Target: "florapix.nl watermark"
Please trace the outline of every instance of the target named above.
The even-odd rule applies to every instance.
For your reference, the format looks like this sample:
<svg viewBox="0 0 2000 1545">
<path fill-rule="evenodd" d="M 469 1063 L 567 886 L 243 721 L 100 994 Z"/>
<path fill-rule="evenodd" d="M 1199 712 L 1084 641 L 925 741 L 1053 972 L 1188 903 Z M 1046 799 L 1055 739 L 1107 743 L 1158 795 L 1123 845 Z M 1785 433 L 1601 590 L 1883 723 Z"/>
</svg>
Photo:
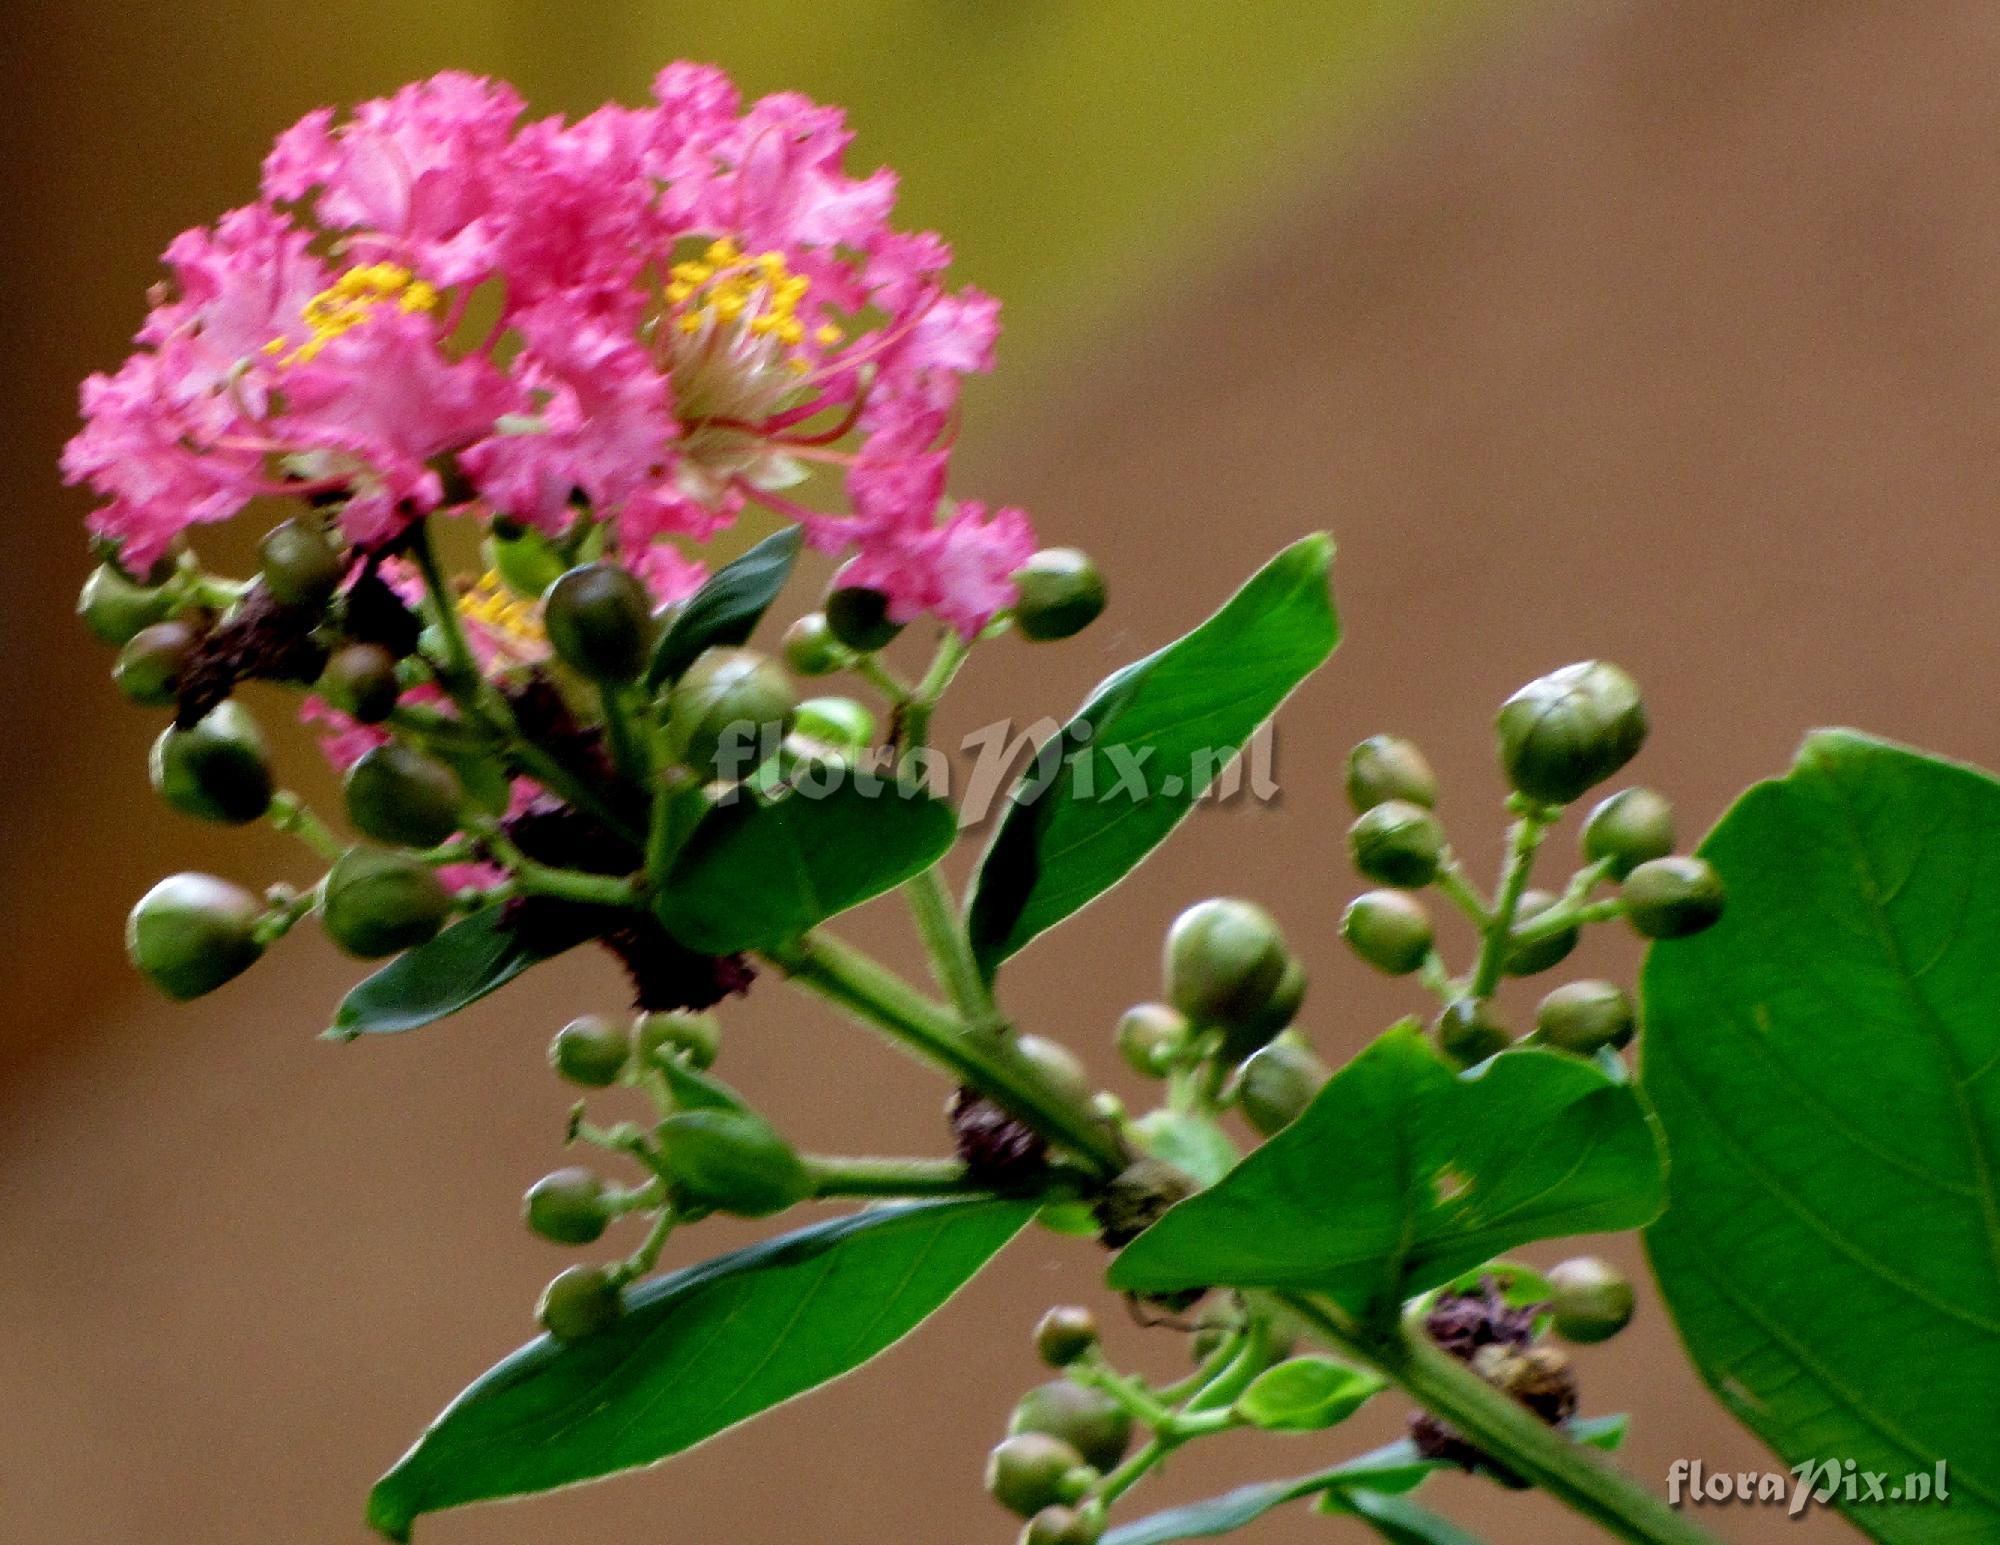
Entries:
<svg viewBox="0 0 2000 1545">
<path fill-rule="evenodd" d="M 1865 1470 L 1855 1460 L 1827 1459 L 1808 1460 L 1787 1470 L 1735 1472 L 1709 1469 L 1699 1460 L 1678 1460 L 1669 1468 L 1666 1484 L 1668 1502 L 1672 1507 L 1780 1506 L 1793 1518 L 1802 1517 L 1813 1508 L 1841 1504 L 1918 1505 L 1942 1506 L 1949 1502 L 1948 1465 L 1942 1459 L 1929 1469 L 1898 1474 Z"/>
</svg>

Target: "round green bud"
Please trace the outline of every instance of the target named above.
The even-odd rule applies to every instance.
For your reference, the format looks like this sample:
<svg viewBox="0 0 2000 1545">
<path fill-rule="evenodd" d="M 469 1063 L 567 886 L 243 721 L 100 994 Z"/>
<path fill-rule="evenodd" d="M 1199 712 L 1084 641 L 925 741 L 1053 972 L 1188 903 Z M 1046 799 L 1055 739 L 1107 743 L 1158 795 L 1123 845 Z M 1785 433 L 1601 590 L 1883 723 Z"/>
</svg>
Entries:
<svg viewBox="0 0 2000 1545">
<path fill-rule="evenodd" d="M 1308 990 L 1309 981 L 1302 963 L 1289 953 L 1278 983 L 1262 1010 L 1240 1022 L 1226 1026 L 1220 1050 L 1222 1060 L 1229 1063 L 1241 1062 L 1295 1022 Z"/>
<path fill-rule="evenodd" d="M 1556 1333 L 1576 1344 L 1596 1344 L 1614 1337 L 1630 1323 L 1637 1307 L 1634 1292 L 1626 1277 L 1606 1261 L 1591 1256 L 1562 1261 L 1547 1273 Z"/>
<path fill-rule="evenodd" d="M 860 586 L 838 586 L 828 594 L 823 613 L 829 632 L 835 642 L 859 654 L 873 653 L 885 647 L 901 633 L 903 625 L 889 618 L 889 599 L 882 591 Z"/>
<path fill-rule="evenodd" d="M 1392 800 L 1432 809 L 1437 800 L 1437 782 L 1430 764 L 1414 744 L 1399 737 L 1383 734 L 1363 740 L 1350 752 L 1346 766 L 1346 789 L 1351 804 L 1358 814 Z"/>
<path fill-rule="evenodd" d="M 1512 1038 L 1505 1028 L 1492 1019 L 1484 1005 L 1469 999 L 1460 999 L 1447 1006 L 1435 1022 L 1434 1031 L 1440 1051 L 1461 1067 L 1470 1067 L 1486 1060 L 1512 1044 Z"/>
<path fill-rule="evenodd" d="M 1013 613 L 1017 627 L 1025 637 L 1039 642 L 1066 639 L 1082 631 L 1104 611 L 1107 599 L 1106 587 L 1096 566 L 1087 555 L 1073 548 L 1054 548 L 1037 551 L 1013 577 L 1019 596 Z"/>
<path fill-rule="evenodd" d="M 273 782 L 262 735 L 248 712 L 232 700 L 215 707 L 191 728 L 169 727 L 154 741 L 148 766 L 153 787 L 170 806 L 196 818 L 226 824 L 244 824 L 264 816 L 272 800 Z"/>
<path fill-rule="evenodd" d="M 1008 1425 L 1009 1436 L 1036 1432 L 1059 1439 L 1074 1448 L 1086 1463 L 1102 1472 L 1111 1470 L 1125 1454 L 1132 1436 L 1132 1417 L 1112 1397 L 1062 1378 L 1031 1389 L 1016 1406 Z"/>
<path fill-rule="evenodd" d="M 817 677 L 832 674 L 849 667 L 854 661 L 854 653 L 834 637 L 827 616 L 823 613 L 816 612 L 802 615 L 789 626 L 782 637 L 781 648 L 786 664 L 802 677 Z"/>
<path fill-rule="evenodd" d="M 872 743 L 876 730 L 875 716 L 861 703 L 847 697 L 825 696 L 806 700 L 798 704 L 793 724 L 793 733 L 839 750 L 859 751 Z"/>
<path fill-rule="evenodd" d="M 365 959 L 398 953 L 428 941 L 439 931 L 451 910 L 451 898 L 431 868 L 403 854 L 362 847 L 351 847 L 335 862 L 324 882 L 320 910 L 324 930 L 343 951 Z"/>
<path fill-rule="evenodd" d="M 321 607 L 331 598 L 346 570 L 341 550 L 317 519 L 294 519 L 281 522 L 267 533 L 259 545 L 260 574 L 265 588 L 274 599 L 286 606 Z"/>
<path fill-rule="evenodd" d="M 1155 1078 L 1164 1076 L 1170 1062 L 1185 1043 L 1189 1030 L 1188 1018 L 1166 1004 L 1145 1002 L 1129 1009 L 1120 1019 L 1116 1032 L 1116 1047 L 1128 1066 L 1141 1076 Z"/>
<path fill-rule="evenodd" d="M 636 1041 L 641 1059 L 651 1061 L 663 1056 L 679 1057 L 699 1071 L 712 1066 L 720 1052 L 721 1023 L 713 1013 L 688 1011 L 669 1011 L 644 1015 L 637 1024 Z"/>
<path fill-rule="evenodd" d="M 652 622 L 646 589 L 632 573 L 606 561 L 571 568 L 549 587 L 543 599 L 543 620 L 551 648 L 559 660 L 589 679 L 602 683 L 624 683 L 636 679 L 645 665 L 651 642 Z"/>
<path fill-rule="evenodd" d="M 1587 862 L 1608 862 L 1610 875 L 1621 880 L 1639 864 L 1670 855 L 1675 845 L 1675 825 L 1671 803 L 1650 789 L 1632 787 L 1611 795 L 1592 810 L 1581 833 L 1581 850 Z"/>
<path fill-rule="evenodd" d="M 329 703 L 363 724 L 381 723 L 394 711 L 402 691 L 394 655 L 377 643 L 354 643 L 332 652 L 317 687 Z"/>
<path fill-rule="evenodd" d="M 1542 1039 L 1549 1045 L 1588 1058 L 1604 1048 L 1621 1049 L 1632 1041 L 1636 1023 L 1633 1006 L 1627 994 L 1613 983 L 1599 980 L 1582 980 L 1561 985 L 1544 997 L 1537 1010 L 1537 1027 Z"/>
<path fill-rule="evenodd" d="M 985 1475 L 986 1490 L 1004 1507 L 1025 1519 L 1062 1500 L 1065 1479 L 1084 1462 L 1081 1456 L 1070 1444 L 1044 1434 L 1030 1433 L 1007 1438 L 989 1453 Z"/>
<path fill-rule="evenodd" d="M 587 1169 L 573 1167 L 554 1171 L 533 1184 L 524 1195 L 523 1217 L 531 1231 L 556 1244 L 576 1246 L 592 1243 L 604 1233 L 614 1216 L 606 1204 L 606 1188 L 602 1179 Z"/>
<path fill-rule="evenodd" d="M 1295 1120 L 1330 1077 L 1330 1071 L 1308 1046 L 1291 1038 L 1281 1038 L 1255 1052 L 1243 1065 L 1237 1099 L 1246 1121 L 1263 1136 L 1271 1137 Z"/>
<path fill-rule="evenodd" d="M 769 746 L 775 747 L 789 731 L 797 704 L 793 687 L 781 668 L 762 654 L 743 648 L 719 647 L 702 652 L 674 685 L 669 700 L 670 721 L 682 764 L 705 776 L 718 776 L 734 782 L 747 775 Z"/>
<path fill-rule="evenodd" d="M 1027 1525 L 1021 1536 L 1022 1545 L 1097 1545 L 1102 1537 L 1102 1525 L 1089 1514 L 1064 1505 L 1052 1505 L 1036 1513 Z"/>
<path fill-rule="evenodd" d="M 749 1112 L 705 1109 L 672 1114 L 656 1128 L 663 1163 L 677 1200 L 683 1206 L 747 1217 L 764 1217 L 782 1211 L 806 1199 L 813 1192 L 812 1178 L 796 1152 L 761 1118 Z"/>
<path fill-rule="evenodd" d="M 1038 1323 L 1035 1332 L 1035 1344 L 1039 1355 L 1049 1367 L 1064 1368 L 1084 1357 L 1099 1341 L 1099 1329 L 1094 1316 L 1088 1309 L 1080 1306 L 1058 1306 L 1047 1311 Z"/>
<path fill-rule="evenodd" d="M 1420 969 L 1434 943 L 1433 921 L 1421 901 L 1403 890 L 1387 889 L 1368 892 L 1354 899 L 1342 917 L 1341 935 L 1360 958 L 1389 975 L 1405 975 Z"/>
<path fill-rule="evenodd" d="M 1625 879 L 1620 892 L 1627 918 L 1635 930 L 1650 939 L 1676 939 L 1703 932 L 1721 917 L 1727 899 L 1724 885 L 1716 871 L 1702 859 L 1687 856 L 1651 860 L 1636 867 Z"/>
<path fill-rule="evenodd" d="M 1423 887 L 1435 879 L 1444 856 L 1446 844 L 1442 826 L 1428 808 L 1403 800 L 1388 800 L 1370 807 L 1356 819 L 1349 831 L 1350 854 L 1359 873 L 1382 884 L 1408 889 Z"/>
<path fill-rule="evenodd" d="M 598 1088 L 611 1086 L 620 1077 L 631 1052 L 632 1038 L 627 1025 L 601 1016 L 588 1015 L 577 1017 L 556 1033 L 549 1047 L 550 1064 L 564 1080 L 583 1087 Z"/>
<path fill-rule="evenodd" d="M 575 1265 L 558 1274 L 547 1286 L 537 1308 L 537 1319 L 552 1337 L 564 1343 L 579 1341 L 608 1330 L 622 1318 L 624 1310 L 621 1286 L 604 1267 Z"/>
<path fill-rule="evenodd" d="M 173 610 L 174 598 L 164 587 L 148 587 L 128 577 L 112 563 L 101 564 L 87 579 L 78 598 L 77 612 L 91 632 L 104 643 L 117 647 L 127 644 L 139 631 L 166 618 Z"/>
<path fill-rule="evenodd" d="M 1013 1039 L 1013 1054 L 1026 1064 L 1047 1088 L 1073 1104 L 1086 1104 L 1092 1093 L 1092 1081 L 1084 1064 L 1068 1047 L 1052 1039 L 1030 1034 L 1022 1034 Z"/>
<path fill-rule="evenodd" d="M 554 544 L 539 531 L 510 521 L 495 520 L 482 547 L 489 565 L 515 595 L 532 600 L 543 596 L 565 571 L 565 562 Z"/>
<path fill-rule="evenodd" d="M 1281 983 L 1291 958 L 1275 920 L 1262 908 L 1248 901 L 1219 898 L 1200 902 L 1181 913 L 1169 930 L 1164 949 L 1164 978 L 1169 1002 L 1198 1028 L 1252 1023 L 1268 1008 Z"/>
<path fill-rule="evenodd" d="M 1580 928 L 1573 926 L 1528 941 L 1511 941 L 1503 959 L 1502 970 L 1510 976 L 1523 977 L 1546 971 L 1566 958 L 1579 942 Z M 1559 898 L 1546 891 L 1531 888 L 1521 895 L 1516 911 L 1515 926 L 1516 930 L 1557 906 Z"/>
<path fill-rule="evenodd" d="M 1544 806 L 1564 805 L 1615 774 L 1637 754 L 1647 736 L 1648 719 L 1636 682 L 1619 668 L 1601 660 L 1570 665 L 1525 685 L 1502 705 L 1496 723 L 1500 760 L 1510 782 L 1522 795 Z"/>
<path fill-rule="evenodd" d="M 401 743 L 393 741 L 367 751 L 349 770 L 344 781 L 344 797 L 350 822 L 361 834 L 387 844 L 423 848 L 439 845 L 459 829 L 466 795 L 457 774 L 446 763 Z"/>
<path fill-rule="evenodd" d="M 186 622 L 170 619 L 143 628 L 125 644 L 113 669 L 114 682 L 128 699 L 143 706 L 158 707 L 175 703 L 182 675 L 200 637 Z"/>
<path fill-rule="evenodd" d="M 265 909 L 261 901 L 244 888 L 207 874 L 181 873 L 160 881 L 140 899 L 129 915 L 126 930 L 126 950 L 134 965 L 170 998 L 185 1001 L 212 991 L 253 965 L 264 951 L 255 931 Z"/>
</svg>

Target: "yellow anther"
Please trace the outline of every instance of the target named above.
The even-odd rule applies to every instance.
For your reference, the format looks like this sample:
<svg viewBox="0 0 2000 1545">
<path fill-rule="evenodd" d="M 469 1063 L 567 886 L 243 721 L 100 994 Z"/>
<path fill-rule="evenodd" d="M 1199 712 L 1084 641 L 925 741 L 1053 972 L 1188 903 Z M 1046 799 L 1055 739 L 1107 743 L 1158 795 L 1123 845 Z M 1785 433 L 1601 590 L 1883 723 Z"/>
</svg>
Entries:
<svg viewBox="0 0 2000 1545">
<path fill-rule="evenodd" d="M 814 334 L 815 341 L 822 346 L 831 346 L 842 342 L 845 336 L 842 328 L 830 323 L 819 325 Z"/>
<path fill-rule="evenodd" d="M 288 355 L 282 354 L 286 341 L 281 337 L 264 344 L 264 352 L 278 357 L 281 365 L 310 361 L 333 339 L 366 321 L 380 304 L 393 298 L 405 314 L 434 310 L 441 299 L 436 288 L 401 266 L 385 262 L 357 266 L 340 275 L 331 286 L 307 300 L 300 315 L 312 334 Z"/>
</svg>

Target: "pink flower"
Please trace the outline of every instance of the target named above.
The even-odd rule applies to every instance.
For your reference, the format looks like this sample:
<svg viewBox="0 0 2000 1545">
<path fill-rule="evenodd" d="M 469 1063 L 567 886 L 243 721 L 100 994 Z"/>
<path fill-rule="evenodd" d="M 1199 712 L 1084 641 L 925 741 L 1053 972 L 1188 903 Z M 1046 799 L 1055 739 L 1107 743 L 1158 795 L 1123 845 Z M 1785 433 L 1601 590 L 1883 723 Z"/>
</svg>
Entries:
<svg viewBox="0 0 2000 1545">
<path fill-rule="evenodd" d="M 1018 597 L 1012 578 L 1035 550 L 1035 534 L 1024 511 L 1009 506 L 988 513 L 985 504 L 966 501 L 941 524 L 922 526 L 886 526 L 862 535 L 859 555 L 840 572 L 839 583 L 877 589 L 889 597 L 891 619 L 904 623 L 927 611 L 950 624 L 968 641 Z"/>
</svg>

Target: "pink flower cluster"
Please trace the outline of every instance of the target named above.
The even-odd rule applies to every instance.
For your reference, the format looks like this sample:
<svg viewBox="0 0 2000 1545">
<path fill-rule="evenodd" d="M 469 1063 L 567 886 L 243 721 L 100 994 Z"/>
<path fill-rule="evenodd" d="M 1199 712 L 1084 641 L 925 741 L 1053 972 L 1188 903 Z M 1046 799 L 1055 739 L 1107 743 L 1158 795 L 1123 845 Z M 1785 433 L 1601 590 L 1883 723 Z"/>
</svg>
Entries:
<svg viewBox="0 0 2000 1545">
<path fill-rule="evenodd" d="M 1008 578 L 1033 547 L 1024 514 L 944 501 L 951 426 L 962 376 L 991 367 L 998 303 L 942 284 L 950 252 L 938 237 L 890 229 L 894 174 L 849 177 L 839 163 L 851 136 L 840 112 L 785 93 L 745 105 L 716 69 L 676 63 L 657 77 L 654 106 L 522 123 L 523 102 L 505 85 L 449 72 L 361 106 L 344 123 L 318 110 L 281 135 L 264 166 L 261 201 L 175 239 L 164 256 L 172 272 L 123 367 L 83 386 L 84 427 L 65 451 L 65 473 L 104 497 L 92 528 L 142 568 L 192 525 L 227 520 L 260 494 L 335 495 L 349 540 L 374 546 L 429 512 L 465 508 L 559 533 L 583 508 L 613 531 L 625 562 L 682 588 L 689 561 L 668 539 L 707 537 L 752 501 L 803 521 L 815 545 L 857 554 L 851 578 L 887 591 L 899 621 L 929 611 L 970 634 L 1014 597 Z M 845 484 L 844 512 L 813 512 L 786 495 L 818 472 Z"/>
</svg>

